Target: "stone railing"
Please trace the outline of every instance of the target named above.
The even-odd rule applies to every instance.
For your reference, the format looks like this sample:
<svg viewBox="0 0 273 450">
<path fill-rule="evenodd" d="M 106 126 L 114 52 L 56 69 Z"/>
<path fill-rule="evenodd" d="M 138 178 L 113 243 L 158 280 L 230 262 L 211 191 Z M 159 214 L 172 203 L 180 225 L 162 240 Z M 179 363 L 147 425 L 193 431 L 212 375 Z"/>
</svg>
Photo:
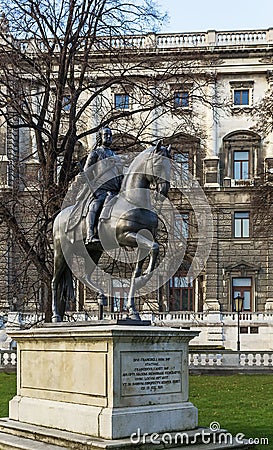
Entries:
<svg viewBox="0 0 273 450">
<path fill-rule="evenodd" d="M 273 313 L 255 312 L 244 312 L 240 314 L 240 321 L 252 322 L 259 323 L 267 323 L 272 322 L 273 324 Z M 221 313 L 221 319 L 223 323 L 228 324 L 232 322 L 237 322 L 238 318 L 238 317 L 237 313 L 233 312 L 228 313 L 226 311 L 225 313 Z"/>
<path fill-rule="evenodd" d="M 215 33 L 216 35 L 216 43 L 218 46 L 237 45 L 235 46 L 246 45 L 254 45 L 267 43 L 269 41 L 273 39 L 270 33 L 270 29 L 268 30 L 262 30 L 240 31 L 233 31 L 219 32 Z"/>
<path fill-rule="evenodd" d="M 157 34 L 151 33 L 144 35 L 131 35 L 104 37 L 98 37 L 92 47 L 94 51 L 125 49 L 147 49 L 155 48 L 159 49 L 178 48 L 190 48 L 215 47 L 236 47 L 261 46 L 273 44 L 273 28 L 268 29 L 254 30 L 216 31 L 176 33 L 161 33 Z M 49 50 L 43 43 L 35 40 L 21 40 L 20 45 L 21 51 L 31 53 L 45 52 Z M 56 53 L 60 49 L 55 46 Z"/>
<path fill-rule="evenodd" d="M 153 316 L 153 320 L 155 323 L 160 322 L 190 322 L 188 323 L 197 322 L 201 322 L 205 321 L 207 317 L 207 313 L 183 312 L 166 312 L 162 313 L 158 313 Z"/>
<path fill-rule="evenodd" d="M 238 318 L 237 313 L 233 312 L 209 312 L 211 313 L 203 312 L 165 312 L 152 315 L 151 316 L 156 325 L 157 322 L 163 323 L 178 322 L 189 323 L 189 325 L 192 323 L 200 323 L 204 324 L 206 323 L 210 323 L 213 317 L 223 323 L 237 323 Z M 250 322 L 273 322 L 273 313 L 256 312 L 256 313 L 253 312 L 249 313 L 245 312 L 240 314 L 240 320 Z"/>
<path fill-rule="evenodd" d="M 43 321 L 44 319 L 44 313 L 24 312 L 8 312 L 5 320 L 7 323 L 6 322 L 6 326 L 11 328 L 18 327 L 30 327 L 34 325 Z M 0 326 L 1 324 L 1 318 L 0 320 Z"/>
<path fill-rule="evenodd" d="M 238 372 L 273 372 L 273 352 L 253 351 L 247 351 L 235 352 L 227 350 L 214 351 L 206 350 L 196 350 L 190 349 L 189 354 L 189 367 L 191 372 L 213 371 L 217 370 L 222 371 L 226 370 Z M 17 358 L 16 349 L 12 350 L 0 350 L 0 371 L 13 370 L 16 368 Z"/>
<path fill-rule="evenodd" d="M 15 370 L 17 361 L 17 355 L 16 350 L 0 350 L 0 371 L 4 371 L 7 370 L 7 371 L 11 370 Z"/>
<path fill-rule="evenodd" d="M 154 325 L 168 323 L 182 323 L 186 325 L 199 324 L 204 324 L 219 321 L 224 324 L 236 324 L 238 319 L 237 313 L 233 312 L 206 312 L 175 311 L 169 312 L 152 313 L 148 312 L 140 314 L 143 320 L 150 320 Z M 44 317 L 44 313 L 24 313 L 15 312 L 7 314 L 7 325 L 16 325 L 28 327 L 43 321 Z M 273 323 L 273 313 L 257 312 L 244 312 L 240 314 L 240 321 L 260 323 Z M 64 321 L 73 321 L 98 320 L 98 313 L 95 311 L 87 311 L 85 312 L 73 312 L 69 313 L 65 316 Z M 126 315 L 126 312 L 122 313 L 118 313 L 104 312 L 104 319 L 109 320 L 123 319 Z M 0 316 L 0 327 L 3 326 L 3 321 Z"/>
<path fill-rule="evenodd" d="M 273 373 L 273 351 L 243 351 L 239 352 L 227 350 L 214 351 L 206 350 L 190 350 L 189 355 L 189 366 L 192 371 L 208 371 L 216 369 L 223 370 L 229 370 L 249 372 L 253 371 L 254 372 L 260 371 L 264 372 L 268 371 Z"/>
</svg>

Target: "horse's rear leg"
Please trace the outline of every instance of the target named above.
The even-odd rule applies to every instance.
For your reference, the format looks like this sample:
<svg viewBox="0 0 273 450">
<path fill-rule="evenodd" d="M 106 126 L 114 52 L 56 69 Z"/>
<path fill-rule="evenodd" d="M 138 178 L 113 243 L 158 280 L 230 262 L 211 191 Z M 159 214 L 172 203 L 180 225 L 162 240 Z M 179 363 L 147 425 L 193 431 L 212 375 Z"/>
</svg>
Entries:
<svg viewBox="0 0 273 450">
<path fill-rule="evenodd" d="M 130 246 L 138 246 L 139 250 L 138 260 L 136 264 L 135 269 L 132 276 L 131 281 L 128 299 L 127 308 L 129 312 L 130 317 L 137 320 L 141 320 L 140 319 L 139 313 L 136 311 L 134 299 L 136 290 L 142 285 L 143 285 L 143 281 L 141 275 L 149 275 L 152 271 L 154 269 L 159 250 L 158 244 L 153 240 L 146 237 L 139 233 L 135 233 L 131 232 L 126 234 L 126 239 Z M 145 258 L 149 253 L 150 257 L 148 266 L 144 274 L 142 274 L 142 269 Z"/>
</svg>

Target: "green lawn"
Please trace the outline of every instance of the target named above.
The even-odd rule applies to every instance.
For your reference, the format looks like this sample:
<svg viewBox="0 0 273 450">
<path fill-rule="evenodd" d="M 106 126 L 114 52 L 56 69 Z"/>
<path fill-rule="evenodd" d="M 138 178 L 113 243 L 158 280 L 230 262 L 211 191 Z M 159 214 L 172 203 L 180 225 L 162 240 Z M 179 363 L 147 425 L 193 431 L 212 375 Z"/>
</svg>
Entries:
<svg viewBox="0 0 273 450">
<path fill-rule="evenodd" d="M 248 438 L 268 438 L 270 445 L 259 445 L 256 449 L 273 449 L 273 375 L 248 375 L 214 376 L 210 375 L 190 376 L 190 400 L 199 409 L 199 426 L 208 426 L 213 422 L 217 422 L 224 428 L 233 434 L 242 433 Z"/>
<path fill-rule="evenodd" d="M 271 375 L 244 375 L 222 376 L 203 375 L 199 376 L 190 376 L 190 399 L 199 411 L 199 425 L 209 427 L 210 423 L 217 422 L 234 435 L 238 433 L 242 433 L 249 438 L 269 438 L 269 445 L 260 445 L 256 447 L 260 450 L 273 449 L 273 374 Z M 0 373 L 0 417 L 8 416 L 8 401 L 16 394 L 16 374 Z"/>
<path fill-rule="evenodd" d="M 16 394 L 16 374 L 14 373 L 4 373 L 0 372 L 0 417 L 7 417 L 8 415 L 8 403 L 11 398 Z"/>
</svg>

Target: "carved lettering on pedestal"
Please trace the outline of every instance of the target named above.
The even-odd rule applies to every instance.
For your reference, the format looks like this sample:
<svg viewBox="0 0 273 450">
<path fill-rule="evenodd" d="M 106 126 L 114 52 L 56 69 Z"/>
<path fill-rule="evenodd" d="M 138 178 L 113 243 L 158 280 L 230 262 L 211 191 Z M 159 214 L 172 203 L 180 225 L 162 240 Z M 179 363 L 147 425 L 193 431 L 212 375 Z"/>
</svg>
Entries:
<svg viewBox="0 0 273 450">
<path fill-rule="evenodd" d="M 180 393 L 182 389 L 182 351 L 170 351 L 168 352 L 159 351 L 155 352 L 121 352 L 121 396 L 134 396 L 142 394 L 146 395 L 157 394 L 161 394 Z"/>
</svg>

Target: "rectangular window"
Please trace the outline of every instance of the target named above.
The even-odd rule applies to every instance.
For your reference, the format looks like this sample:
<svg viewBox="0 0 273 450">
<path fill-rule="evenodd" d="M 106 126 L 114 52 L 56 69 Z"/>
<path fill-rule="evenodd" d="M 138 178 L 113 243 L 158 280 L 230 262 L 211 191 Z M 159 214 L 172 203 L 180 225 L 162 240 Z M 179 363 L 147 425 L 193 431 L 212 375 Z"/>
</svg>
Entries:
<svg viewBox="0 0 273 450">
<path fill-rule="evenodd" d="M 115 94 L 114 100 L 115 104 L 115 109 L 129 109 L 129 94 Z"/>
<path fill-rule="evenodd" d="M 248 238 L 250 234 L 249 232 L 250 226 L 249 228 L 250 217 L 249 212 L 235 212 L 234 215 L 234 237 L 237 238 Z"/>
<path fill-rule="evenodd" d="M 175 153 L 173 157 L 173 158 L 175 162 L 173 166 L 173 174 L 172 178 L 173 186 L 176 187 L 180 187 L 178 186 L 184 187 L 189 178 L 189 152 L 183 152 L 181 153 Z"/>
<path fill-rule="evenodd" d="M 129 287 L 129 285 L 128 280 L 122 279 L 113 279 L 112 284 L 112 312 L 116 313 L 121 312 L 126 310 L 127 306 Z"/>
<path fill-rule="evenodd" d="M 181 165 L 182 172 L 187 173 L 188 173 L 189 169 L 189 154 L 188 152 L 184 152 L 182 153 L 178 153 L 174 154 L 174 160 L 177 164 Z"/>
<path fill-rule="evenodd" d="M 169 282 L 170 290 L 170 310 L 177 311 L 193 311 L 193 283 L 192 279 L 176 274 L 171 278 Z"/>
<path fill-rule="evenodd" d="M 237 277 L 232 279 L 232 299 L 233 311 L 235 311 L 235 304 L 234 300 L 238 295 L 244 299 L 243 304 L 243 311 L 251 311 L 252 307 L 252 278 L 248 277 L 241 277 Z"/>
<path fill-rule="evenodd" d="M 241 327 L 240 328 L 240 334 L 248 334 L 248 327 L 243 326 Z"/>
<path fill-rule="evenodd" d="M 175 215 L 174 232 L 174 237 L 177 239 L 187 239 L 189 234 L 189 214 L 187 213 L 183 213 L 181 214 L 177 214 Z"/>
<path fill-rule="evenodd" d="M 251 327 L 250 328 L 250 334 L 259 334 L 259 327 L 253 326 Z"/>
<path fill-rule="evenodd" d="M 182 91 L 180 92 L 175 92 L 174 95 L 174 106 L 177 107 L 188 108 L 189 106 L 189 92 L 187 91 Z"/>
<path fill-rule="evenodd" d="M 249 179 L 249 151 L 234 151 L 233 158 L 233 178 L 236 180 L 240 180 Z"/>
<path fill-rule="evenodd" d="M 233 102 L 234 106 L 249 106 L 249 89 L 234 89 L 234 91 Z"/>
</svg>

